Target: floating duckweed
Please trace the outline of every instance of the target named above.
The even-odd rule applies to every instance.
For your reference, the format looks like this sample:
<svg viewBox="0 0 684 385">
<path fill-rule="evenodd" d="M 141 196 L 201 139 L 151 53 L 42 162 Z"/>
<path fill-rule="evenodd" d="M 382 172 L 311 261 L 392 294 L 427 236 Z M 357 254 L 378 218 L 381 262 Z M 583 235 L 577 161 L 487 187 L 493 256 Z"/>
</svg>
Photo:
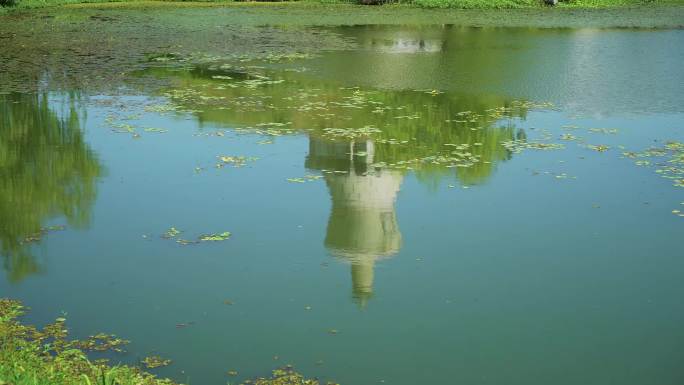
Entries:
<svg viewBox="0 0 684 385">
<path fill-rule="evenodd" d="M 528 141 L 520 139 L 515 140 L 507 141 L 501 143 L 505 148 L 514 153 L 519 153 L 526 149 L 539 150 L 558 150 L 566 148 L 563 144 L 555 143 L 549 143 L 534 141 Z"/>
<path fill-rule="evenodd" d="M 585 146 L 589 149 L 599 152 L 604 152 L 609 150 L 610 148 L 609 146 L 605 145 L 594 145 L 588 144 Z"/>
<path fill-rule="evenodd" d="M 0 322 L 6 322 L 12 319 L 22 316 L 27 308 L 23 306 L 21 302 L 19 301 L 6 298 L 0 298 Z"/>
<path fill-rule="evenodd" d="M 296 134 L 298 132 L 293 129 L 286 126 L 292 123 L 261 123 L 253 127 L 249 126 L 247 127 L 238 127 L 234 128 L 235 132 L 246 134 L 254 134 L 267 136 L 274 137 L 279 136 Z"/>
<path fill-rule="evenodd" d="M 223 163 L 217 164 L 217 168 L 221 168 L 224 164 L 229 164 L 236 168 L 240 168 L 248 164 L 247 163 L 255 161 L 259 159 L 255 157 L 235 156 L 218 156 L 217 158 Z"/>
<path fill-rule="evenodd" d="M 323 176 L 321 175 L 312 175 L 308 174 L 303 177 L 289 178 L 285 179 L 289 182 L 296 183 L 304 183 L 318 180 L 323 178 Z"/>
<path fill-rule="evenodd" d="M 213 234 L 209 234 L 200 236 L 199 239 L 201 241 L 224 241 L 230 238 L 231 234 L 230 232 L 222 232 L 224 233 Z"/>
<path fill-rule="evenodd" d="M 120 353 L 126 352 L 123 348 L 126 345 L 130 343 L 130 341 L 118 338 L 114 335 L 100 333 L 89 337 L 85 340 L 73 342 L 73 346 L 81 350 L 98 351 L 112 351 Z"/>
<path fill-rule="evenodd" d="M 655 172 L 662 177 L 671 180 L 674 187 L 684 187 L 684 143 L 673 141 L 665 143 L 664 147 L 652 147 L 641 152 L 634 152 L 626 151 L 621 154 L 626 158 L 631 159 L 636 159 L 635 164 L 639 166 L 647 166 L 656 165 Z M 656 158 L 653 162 L 645 158 Z M 673 214 L 684 216 L 684 214 L 677 212 Z"/>
<path fill-rule="evenodd" d="M 156 368 L 170 365 L 172 361 L 169 359 L 164 359 L 159 356 L 153 355 L 155 356 L 151 356 L 147 357 L 141 361 L 148 369 L 152 369 Z"/>
<path fill-rule="evenodd" d="M 180 107 L 172 104 L 164 103 L 166 104 L 154 104 L 148 105 L 144 107 L 144 111 L 149 112 L 164 113 L 169 112 L 173 112 L 177 111 L 181 108 Z"/>
<path fill-rule="evenodd" d="M 287 366 L 273 370 L 270 378 L 261 378 L 263 377 L 245 381 L 242 385 L 320 385 L 321 383 L 316 379 L 307 379 L 295 371 L 292 366 L 288 365 Z M 339 385 L 333 382 L 327 382 L 326 385 Z"/>
<path fill-rule="evenodd" d="M 146 132 L 163 133 L 167 132 L 167 130 L 159 128 L 144 128 L 145 133 Z"/>
<path fill-rule="evenodd" d="M 368 137 L 382 132 L 382 130 L 372 126 L 366 126 L 359 128 L 327 128 L 323 129 L 323 136 L 331 138 L 335 138 L 354 139 L 360 137 Z"/>
<path fill-rule="evenodd" d="M 575 141 L 579 139 L 579 138 L 571 134 L 565 133 L 567 134 L 562 134 L 560 138 L 562 140 L 571 141 Z"/>
<path fill-rule="evenodd" d="M 225 241 L 231 237 L 231 233 L 227 231 L 219 233 L 201 234 L 203 235 L 198 236 L 196 240 L 190 240 L 182 238 L 176 238 L 182 232 L 174 227 L 169 228 L 162 236 L 162 238 L 167 239 L 174 239 L 176 237 L 175 242 L 181 245 L 186 245 L 197 244 L 203 242 L 210 242 Z"/>
<path fill-rule="evenodd" d="M 618 129 L 614 128 L 589 128 L 588 131 L 592 133 L 612 134 L 616 134 L 619 132 Z"/>
</svg>

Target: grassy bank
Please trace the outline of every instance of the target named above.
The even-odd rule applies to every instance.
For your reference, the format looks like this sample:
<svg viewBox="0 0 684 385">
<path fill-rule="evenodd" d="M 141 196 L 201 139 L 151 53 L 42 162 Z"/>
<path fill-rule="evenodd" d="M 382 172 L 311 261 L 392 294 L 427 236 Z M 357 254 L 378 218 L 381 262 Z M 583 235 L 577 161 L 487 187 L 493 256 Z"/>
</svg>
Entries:
<svg viewBox="0 0 684 385">
<path fill-rule="evenodd" d="M 65 385 L 69 384 L 100 385 L 173 385 L 172 381 L 159 378 L 138 368 L 124 365 L 112 366 L 103 361 L 90 361 L 84 350 L 89 349 L 102 351 L 120 349 L 126 341 L 102 335 L 89 341 L 77 341 L 69 340 L 65 324 L 66 319 L 60 318 L 40 329 L 22 323 L 18 320 L 27 310 L 19 302 L 7 299 L 0 299 L 0 384 L 23 385 Z"/>
<path fill-rule="evenodd" d="M 110 335 L 100 334 L 90 337 L 86 340 L 69 340 L 66 325 L 66 319 L 61 317 L 40 329 L 33 326 L 24 324 L 21 320 L 27 309 L 18 301 L 0 298 L 0 385 L 177 385 L 172 380 L 159 378 L 142 367 L 153 368 L 167 365 L 171 362 L 156 356 L 145 358 L 139 366 L 121 365 L 112 365 L 106 360 L 92 360 L 88 358 L 87 351 L 110 352 L 122 352 L 124 346 L 129 342 Z M 290 367 L 273 370 L 271 376 L 249 380 L 251 385 L 319 385 L 318 380 L 306 379 Z"/>
<path fill-rule="evenodd" d="M 302 0 L 306 3 L 331 4 L 348 4 L 381 3 L 385 5 L 392 5 L 411 6 L 425 8 L 481 9 L 504 9 L 527 8 L 539 8 L 546 7 L 544 0 Z M 600 8 L 633 7 L 667 5 L 684 5 L 684 0 L 561 0 L 557 7 L 562 8 Z M 115 2 L 120 3 L 137 3 L 141 0 L 0 0 L 0 13 L 3 8 L 7 9 L 31 9 L 72 4 L 103 3 Z M 233 0 L 198 0 L 191 3 L 207 3 L 217 5 L 238 2 Z M 169 2 L 188 3 L 182 0 L 163 0 Z"/>
</svg>

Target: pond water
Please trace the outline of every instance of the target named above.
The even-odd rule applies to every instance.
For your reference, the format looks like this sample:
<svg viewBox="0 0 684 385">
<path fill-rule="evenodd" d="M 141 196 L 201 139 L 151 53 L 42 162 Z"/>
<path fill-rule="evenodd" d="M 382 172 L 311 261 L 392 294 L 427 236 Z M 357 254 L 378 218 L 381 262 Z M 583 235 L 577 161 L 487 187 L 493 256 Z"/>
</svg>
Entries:
<svg viewBox="0 0 684 385">
<path fill-rule="evenodd" d="M 86 77 L 88 71 L 66 60 L 47 62 L 61 67 L 41 68 L 18 48 L 0 54 L 7 66 L 0 88 L 0 236 L 4 273 L 0 277 L 0 295 L 20 299 L 33 309 L 28 319 L 40 325 L 64 314 L 76 338 L 107 331 L 132 341 L 126 354 L 107 357 L 131 364 L 153 353 L 174 361 L 155 372 L 189 384 L 236 383 L 289 363 L 305 374 L 346 384 L 678 384 L 682 383 L 684 262 L 681 239 L 684 229 L 684 30 L 467 28 L 445 25 L 320 27 L 284 30 L 283 35 L 312 34 L 337 43 L 268 55 L 271 39 L 253 41 L 266 49 L 255 55 L 220 51 L 221 44 L 193 52 L 157 49 L 133 58 L 124 77 L 103 76 L 107 87 L 92 87 L 79 81 L 53 83 L 57 72 Z M 207 40 L 205 29 L 186 39 Z M 34 90 L 17 92 L 31 80 Z M 98 56 L 90 64 L 110 63 Z M 22 33 L 4 39 L 21 41 Z"/>
</svg>

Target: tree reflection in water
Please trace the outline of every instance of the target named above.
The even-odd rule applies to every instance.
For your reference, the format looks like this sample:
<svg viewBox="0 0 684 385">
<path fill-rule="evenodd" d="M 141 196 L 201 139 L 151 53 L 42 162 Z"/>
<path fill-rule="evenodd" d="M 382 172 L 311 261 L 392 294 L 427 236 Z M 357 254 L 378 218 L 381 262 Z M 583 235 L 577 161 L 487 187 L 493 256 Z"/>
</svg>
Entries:
<svg viewBox="0 0 684 385">
<path fill-rule="evenodd" d="M 96 181 L 103 171 L 97 157 L 84 141 L 79 114 L 76 108 L 77 95 L 69 95 L 67 112 L 59 114 L 51 108 L 48 94 L 18 94 L 0 95 L 0 251 L 4 258 L 3 264 L 10 282 L 17 282 L 29 275 L 40 271 L 40 264 L 31 253 L 30 245 L 40 234 L 47 221 L 64 217 L 71 227 L 83 227 L 88 225 L 91 207 L 96 197 Z"/>
</svg>

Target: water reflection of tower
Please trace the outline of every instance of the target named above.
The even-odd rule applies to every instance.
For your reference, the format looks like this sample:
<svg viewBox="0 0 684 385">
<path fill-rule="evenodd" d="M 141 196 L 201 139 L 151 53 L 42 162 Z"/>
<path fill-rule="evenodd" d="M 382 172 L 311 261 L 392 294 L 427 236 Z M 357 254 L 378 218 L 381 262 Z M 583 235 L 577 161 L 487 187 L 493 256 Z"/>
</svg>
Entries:
<svg viewBox="0 0 684 385">
<path fill-rule="evenodd" d="M 332 208 L 328 223 L 325 241 L 325 246 L 335 256 L 349 261 L 351 266 L 353 297 L 363 308 L 373 293 L 374 265 L 377 260 L 393 256 L 401 248 L 401 235 L 396 218 L 395 205 L 396 196 L 404 176 L 396 171 L 374 169 L 371 165 L 374 157 L 374 146 L 372 140 L 352 141 L 332 141 L 311 137 L 306 162 L 306 168 L 324 171 L 325 180 L 332 198 Z"/>
</svg>

